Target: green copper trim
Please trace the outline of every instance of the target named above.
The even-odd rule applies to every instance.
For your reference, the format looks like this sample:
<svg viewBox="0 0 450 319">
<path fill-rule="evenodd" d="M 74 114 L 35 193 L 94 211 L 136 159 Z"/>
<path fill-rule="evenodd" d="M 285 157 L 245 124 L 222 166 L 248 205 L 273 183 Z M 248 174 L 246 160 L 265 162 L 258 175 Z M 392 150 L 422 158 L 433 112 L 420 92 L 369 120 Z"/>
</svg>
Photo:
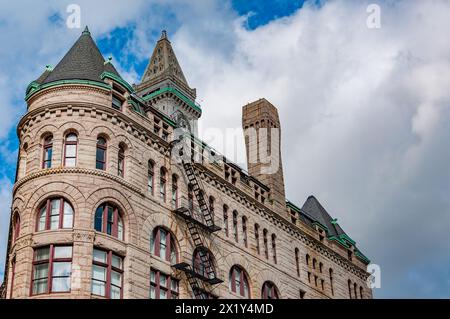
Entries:
<svg viewBox="0 0 450 319">
<path fill-rule="evenodd" d="M 289 201 L 287 201 L 286 204 L 288 208 L 290 208 L 298 213 L 301 213 L 301 209 L 291 202 Z"/>
<path fill-rule="evenodd" d="M 347 234 L 342 234 L 338 236 L 343 240 L 345 240 L 349 242 L 354 246 L 356 245 L 356 242 L 350 238 Z"/>
<path fill-rule="evenodd" d="M 336 241 L 340 244 L 346 248 L 349 249 L 350 247 L 347 243 L 340 238 L 335 236 L 331 236 L 327 238 L 330 240 Z"/>
<path fill-rule="evenodd" d="M 26 94 L 27 96 L 30 92 L 35 90 L 39 88 L 40 84 L 38 82 L 32 81 L 34 82 L 31 82 L 28 86 L 26 90 Z"/>
<path fill-rule="evenodd" d="M 311 224 L 314 226 L 316 225 L 321 228 L 327 232 L 329 231 L 327 226 L 324 225 L 317 221 L 315 221 Z"/>
<path fill-rule="evenodd" d="M 371 262 L 367 257 L 358 250 L 355 252 L 355 256 L 359 258 L 363 261 L 367 263 L 368 265 Z"/>
<path fill-rule="evenodd" d="M 199 105 L 198 105 L 187 97 L 181 92 L 175 88 L 171 87 L 167 87 L 160 89 L 157 91 L 152 93 L 147 96 L 143 97 L 144 100 L 147 101 L 161 94 L 168 92 L 172 93 L 175 95 L 188 105 L 195 110 L 200 113 L 202 113 L 202 111 Z"/>
<path fill-rule="evenodd" d="M 133 110 L 137 113 L 142 114 L 140 115 L 145 115 L 145 114 L 139 104 L 135 102 L 131 99 L 128 99 L 128 103 L 132 105 Z"/>
<path fill-rule="evenodd" d="M 52 87 L 61 85 L 74 84 L 78 84 L 94 86 L 110 90 L 112 89 L 112 87 L 106 83 L 88 80 L 83 80 L 73 79 L 71 80 L 61 80 L 44 84 L 45 85 L 32 86 L 32 84 L 37 82 L 32 82 L 28 87 L 33 89 L 29 92 L 28 92 L 25 98 L 25 101 L 27 101 L 36 93 L 41 90 Z"/>
<path fill-rule="evenodd" d="M 103 72 L 101 75 L 101 79 L 109 78 L 117 82 L 126 88 L 130 93 L 134 93 L 134 91 L 130 84 L 129 84 L 124 80 L 118 76 L 110 72 Z"/>
</svg>

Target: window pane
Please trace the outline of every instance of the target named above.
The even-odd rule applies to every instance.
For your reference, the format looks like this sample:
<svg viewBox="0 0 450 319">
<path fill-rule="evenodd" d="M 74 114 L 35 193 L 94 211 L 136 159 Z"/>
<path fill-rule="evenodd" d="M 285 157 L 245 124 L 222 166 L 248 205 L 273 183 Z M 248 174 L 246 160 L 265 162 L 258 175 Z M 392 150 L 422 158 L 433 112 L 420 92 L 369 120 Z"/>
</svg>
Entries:
<svg viewBox="0 0 450 319">
<path fill-rule="evenodd" d="M 65 161 L 65 166 L 68 167 L 75 167 L 76 165 L 76 159 L 74 158 L 66 158 Z"/>
<path fill-rule="evenodd" d="M 153 283 L 157 282 L 156 281 L 156 272 L 152 270 L 151 269 L 150 277 L 150 281 Z"/>
<path fill-rule="evenodd" d="M 40 279 L 42 280 L 37 280 L 33 282 L 33 295 L 35 295 L 45 293 L 47 292 L 47 279 Z"/>
<path fill-rule="evenodd" d="M 105 296 L 105 283 L 103 282 L 99 282 L 94 280 L 93 282 L 92 280 L 92 294 L 98 295 L 101 296 Z"/>
<path fill-rule="evenodd" d="M 44 247 L 46 248 L 41 248 L 36 250 L 35 253 L 35 258 L 34 260 L 36 261 L 49 260 L 50 254 L 50 248 L 48 247 Z"/>
<path fill-rule="evenodd" d="M 54 263 L 53 264 L 53 270 L 52 277 L 69 277 L 71 274 L 71 262 L 56 262 Z"/>
<path fill-rule="evenodd" d="M 108 206 L 107 209 L 107 230 L 107 234 L 112 235 L 112 229 L 114 218 L 114 212 L 113 208 Z"/>
<path fill-rule="evenodd" d="M 167 277 L 165 275 L 161 274 L 160 275 L 160 285 L 161 287 L 165 287 L 166 289 L 167 285 Z"/>
<path fill-rule="evenodd" d="M 50 216 L 50 229 L 53 230 L 58 229 L 59 227 L 59 215 L 55 215 L 57 216 Z"/>
<path fill-rule="evenodd" d="M 42 265 L 38 265 L 34 266 L 33 277 L 34 280 L 48 278 L 48 264 L 40 264 Z"/>
<path fill-rule="evenodd" d="M 118 238 L 122 240 L 124 239 L 123 224 L 122 218 L 118 217 Z"/>
<path fill-rule="evenodd" d="M 60 199 L 53 199 L 55 200 L 51 200 L 50 207 L 50 228 L 51 230 L 58 229 L 59 227 L 59 221 L 60 203 Z"/>
<path fill-rule="evenodd" d="M 110 298 L 113 299 L 121 299 L 121 288 L 113 286 L 111 286 L 111 294 Z"/>
<path fill-rule="evenodd" d="M 119 269 L 123 269 L 122 258 L 118 256 L 114 255 L 112 255 L 112 267 L 114 267 Z"/>
<path fill-rule="evenodd" d="M 45 230 L 46 226 L 46 222 L 47 210 L 46 211 L 47 205 L 45 204 L 41 209 L 40 213 L 39 222 L 38 231 L 40 231 Z"/>
<path fill-rule="evenodd" d="M 72 228 L 73 226 L 73 210 L 70 204 L 66 202 L 64 202 L 64 207 L 63 224 L 63 228 Z"/>
<path fill-rule="evenodd" d="M 93 260 L 97 262 L 100 262 L 106 264 L 107 262 L 107 253 L 103 251 L 95 249 L 94 248 L 93 256 Z"/>
<path fill-rule="evenodd" d="M 103 206 L 101 206 L 97 208 L 95 215 L 95 230 L 100 232 L 102 231 L 103 219 Z"/>
<path fill-rule="evenodd" d="M 99 266 L 97 265 L 93 265 L 93 279 L 98 281 L 102 281 L 106 282 L 107 269 L 104 267 Z"/>
<path fill-rule="evenodd" d="M 71 286 L 71 280 L 70 275 L 69 277 L 55 278 L 52 279 L 52 292 L 70 292 Z"/>
<path fill-rule="evenodd" d="M 167 299 L 167 292 L 165 290 L 161 289 L 160 290 L 160 299 Z"/>
<path fill-rule="evenodd" d="M 55 247 L 54 248 L 54 259 L 67 258 L 72 258 L 72 247 L 70 246 L 57 246 Z"/>
<path fill-rule="evenodd" d="M 122 274 L 118 273 L 119 272 L 112 271 L 111 274 L 111 281 L 112 285 L 119 287 L 123 286 L 122 285 Z"/>
<path fill-rule="evenodd" d="M 178 282 L 177 280 L 173 280 L 172 278 L 171 283 L 171 290 L 177 292 L 178 292 Z"/>
<path fill-rule="evenodd" d="M 151 286 L 150 289 L 150 298 L 152 299 L 156 299 L 156 288 L 153 286 Z"/>
<path fill-rule="evenodd" d="M 66 144 L 65 155 L 67 157 L 75 157 L 76 155 L 76 145 L 74 144 L 68 144 L 67 146 Z"/>
</svg>

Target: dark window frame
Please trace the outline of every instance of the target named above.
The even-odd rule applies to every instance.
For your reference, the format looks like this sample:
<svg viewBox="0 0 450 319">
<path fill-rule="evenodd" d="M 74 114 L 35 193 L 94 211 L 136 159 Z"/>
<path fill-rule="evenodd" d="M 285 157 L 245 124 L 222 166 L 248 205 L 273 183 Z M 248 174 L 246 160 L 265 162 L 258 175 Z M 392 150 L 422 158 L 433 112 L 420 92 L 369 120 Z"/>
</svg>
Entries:
<svg viewBox="0 0 450 319">
<path fill-rule="evenodd" d="M 108 143 L 105 137 L 99 137 L 97 138 L 96 151 L 96 169 L 106 171 L 107 159 L 107 153 Z M 101 158 L 98 156 L 98 152 L 100 149 L 103 153 L 103 158 Z M 102 140 L 104 141 L 104 144 L 99 143 L 101 139 Z M 98 166 L 101 165 L 101 167 Z"/>
<path fill-rule="evenodd" d="M 95 231 L 106 234 L 113 237 L 123 241 L 125 240 L 125 224 L 123 216 L 118 206 L 111 203 L 107 202 L 98 206 L 95 211 L 94 220 L 94 227 Z M 102 208 L 101 214 L 101 230 L 97 229 L 97 225 L 98 215 L 101 212 L 98 210 Z M 122 225 L 122 238 L 119 237 L 119 221 Z M 113 212 L 112 221 L 110 220 L 109 216 L 109 208 L 111 208 Z M 108 229 L 112 229 L 109 234 Z"/>
<path fill-rule="evenodd" d="M 39 206 L 37 216 L 35 230 L 36 232 L 47 231 L 65 229 L 70 229 L 74 227 L 75 215 L 75 211 L 73 207 L 70 202 L 63 197 L 50 197 L 45 200 L 45 205 L 44 202 Z M 60 202 L 59 213 L 58 228 L 54 229 L 51 229 L 51 202 L 54 200 L 59 200 Z M 72 211 L 72 223 L 71 227 L 64 228 L 64 222 L 65 202 L 69 205 Z M 44 229 L 39 229 L 40 224 L 40 220 L 42 212 L 42 208 L 45 206 L 46 208 L 45 212 L 46 214 L 45 226 Z"/>
<path fill-rule="evenodd" d="M 43 151 L 42 166 L 41 164 L 42 169 L 48 169 L 52 167 L 53 147 L 53 135 L 49 135 L 44 139 L 43 146 Z"/>
<path fill-rule="evenodd" d="M 106 263 L 94 260 L 94 254 L 92 260 L 92 266 L 97 265 L 95 266 L 106 268 L 105 296 L 94 294 L 92 291 L 92 283 L 95 281 L 99 281 L 93 278 L 93 272 L 92 270 L 91 287 L 91 295 L 96 296 L 102 297 L 107 299 L 111 299 L 111 286 L 118 287 L 112 284 L 112 271 L 119 273 L 121 276 L 120 299 L 123 299 L 123 295 L 124 285 L 123 287 L 124 279 L 124 257 L 114 253 L 110 250 L 101 249 L 101 248 L 94 247 L 93 251 L 97 250 L 106 253 L 106 259 L 107 257 Z M 121 260 L 122 269 L 112 266 L 112 259 L 113 255 Z"/>
<path fill-rule="evenodd" d="M 78 135 L 75 133 L 67 133 L 64 139 L 64 153 L 63 155 L 64 161 L 63 163 L 64 167 L 75 167 L 77 164 L 78 144 Z M 74 145 L 75 147 L 75 155 L 70 157 L 67 156 L 67 146 L 71 146 L 69 145 Z M 75 159 L 75 162 L 73 166 L 67 166 L 67 160 L 69 159 Z M 76 140 L 74 141 L 68 141 L 68 137 L 70 136 L 75 136 Z"/>
</svg>

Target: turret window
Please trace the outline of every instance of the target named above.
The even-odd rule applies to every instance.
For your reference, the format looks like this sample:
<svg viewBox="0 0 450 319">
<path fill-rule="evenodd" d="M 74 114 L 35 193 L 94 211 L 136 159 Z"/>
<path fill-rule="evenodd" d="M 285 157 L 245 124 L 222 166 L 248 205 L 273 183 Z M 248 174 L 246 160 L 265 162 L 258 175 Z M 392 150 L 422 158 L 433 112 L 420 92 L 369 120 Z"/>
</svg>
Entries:
<svg viewBox="0 0 450 319">
<path fill-rule="evenodd" d="M 95 215 L 95 230 L 99 232 L 105 233 L 124 241 L 124 225 L 123 220 L 118 208 L 111 204 L 107 203 L 102 205 L 97 208 Z"/>
<path fill-rule="evenodd" d="M 35 295 L 53 293 L 70 292 L 71 286 L 72 250 L 72 246 L 58 246 L 50 245 L 50 246 L 39 248 L 34 251 L 31 294 Z"/>
<path fill-rule="evenodd" d="M 121 110 L 122 108 L 122 104 L 123 104 L 122 100 L 121 100 L 117 97 L 114 95 L 112 97 L 112 107 L 118 110 Z"/>
<path fill-rule="evenodd" d="M 118 176 L 124 178 L 125 160 L 125 152 L 123 147 L 121 146 L 119 147 L 118 158 Z"/>
<path fill-rule="evenodd" d="M 47 168 L 51 168 L 52 164 L 53 143 L 53 136 L 51 135 L 49 136 L 47 136 L 44 140 L 43 151 L 43 155 L 42 168 L 47 169 Z"/>
<path fill-rule="evenodd" d="M 114 254 L 110 251 L 105 251 L 98 249 L 94 249 L 93 254 L 92 284 L 92 294 L 110 299 L 122 299 L 123 274 L 123 258 Z"/>
<path fill-rule="evenodd" d="M 77 154 L 77 147 L 78 139 L 76 134 L 72 133 L 67 135 L 65 139 L 64 150 L 64 166 L 67 167 L 74 167 L 76 166 Z"/>
<path fill-rule="evenodd" d="M 107 147 L 107 143 L 105 139 L 101 137 L 100 136 L 97 140 L 96 155 L 96 168 L 102 170 L 106 170 L 106 157 Z"/>
<path fill-rule="evenodd" d="M 37 231 L 51 230 L 71 228 L 73 227 L 73 218 L 74 212 L 72 206 L 65 199 L 61 198 L 53 198 L 45 201 L 42 205 L 39 210 L 37 226 Z"/>
</svg>

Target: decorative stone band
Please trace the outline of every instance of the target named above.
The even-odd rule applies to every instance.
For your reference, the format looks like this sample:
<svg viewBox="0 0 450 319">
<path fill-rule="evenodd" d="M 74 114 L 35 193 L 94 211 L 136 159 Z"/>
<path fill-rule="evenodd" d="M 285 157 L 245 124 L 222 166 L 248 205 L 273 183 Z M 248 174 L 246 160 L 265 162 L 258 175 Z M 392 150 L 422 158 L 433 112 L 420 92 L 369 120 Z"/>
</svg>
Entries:
<svg viewBox="0 0 450 319">
<path fill-rule="evenodd" d="M 76 167 L 67 168 L 65 167 L 59 167 L 55 168 L 52 168 L 40 170 L 34 173 L 29 174 L 24 177 L 16 182 L 13 189 L 13 197 L 21 186 L 30 181 L 38 178 L 52 175 L 63 174 L 79 174 L 92 175 L 97 176 L 104 177 L 118 183 L 127 188 L 143 196 L 145 195 L 141 189 L 126 181 L 122 178 L 118 176 L 111 174 L 101 170 Z"/>
</svg>

